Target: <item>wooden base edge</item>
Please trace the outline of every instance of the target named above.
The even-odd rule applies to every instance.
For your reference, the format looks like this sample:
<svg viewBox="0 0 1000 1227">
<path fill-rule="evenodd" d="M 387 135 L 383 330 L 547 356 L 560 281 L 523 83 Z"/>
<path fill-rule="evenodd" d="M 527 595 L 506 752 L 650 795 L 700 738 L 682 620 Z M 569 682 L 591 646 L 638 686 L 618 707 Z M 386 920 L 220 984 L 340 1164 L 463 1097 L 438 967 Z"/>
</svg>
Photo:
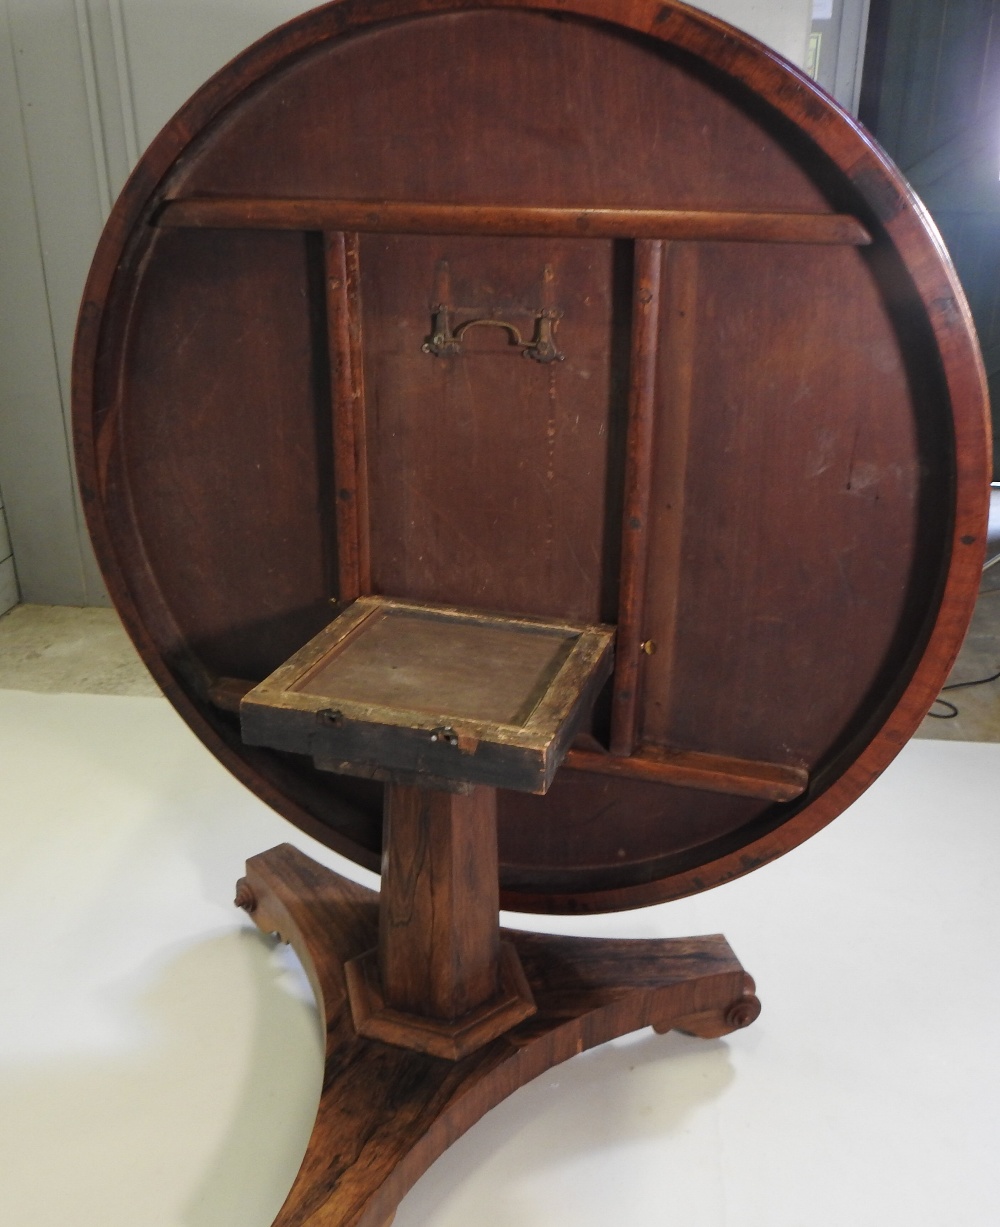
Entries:
<svg viewBox="0 0 1000 1227">
<path fill-rule="evenodd" d="M 503 1034 L 536 1012 L 536 1006 L 516 950 L 510 942 L 501 942 L 498 966 L 499 990 L 497 996 L 480 1007 L 455 1020 L 440 1020 L 387 1008 L 382 994 L 378 970 L 378 951 L 374 949 L 346 963 L 344 969 L 352 1015 L 356 1031 L 361 1035 L 411 1050 L 454 1061 L 466 1056 Z"/>
<path fill-rule="evenodd" d="M 287 844 L 249 860 L 236 899 L 264 932 L 275 932 L 294 947 L 309 975 L 326 1022 L 326 1073 L 317 1117 L 300 1171 L 273 1227 L 387 1227 L 401 1198 L 448 1145 L 514 1090 L 576 1053 L 649 1025 L 662 1032 L 677 1028 L 704 1037 L 720 1036 L 751 1023 L 760 1009 L 751 981 L 721 935 L 675 940 L 601 940 L 504 931 L 504 938 L 516 952 L 537 1011 L 493 1039 L 454 1059 L 385 1043 L 355 1030 L 344 967 L 376 946 L 378 896 L 324 868 Z"/>
</svg>

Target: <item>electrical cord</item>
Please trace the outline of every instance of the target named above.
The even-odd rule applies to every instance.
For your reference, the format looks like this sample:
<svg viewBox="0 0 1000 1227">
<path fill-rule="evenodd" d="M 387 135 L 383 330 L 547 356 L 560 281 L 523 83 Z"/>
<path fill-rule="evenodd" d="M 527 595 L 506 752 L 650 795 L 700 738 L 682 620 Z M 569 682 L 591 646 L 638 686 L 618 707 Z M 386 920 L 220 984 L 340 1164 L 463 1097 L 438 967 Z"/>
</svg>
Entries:
<svg viewBox="0 0 1000 1227">
<path fill-rule="evenodd" d="M 938 696 L 935 700 L 927 714 L 930 718 L 949 719 L 957 717 L 959 713 L 958 707 L 953 703 Z M 943 687 L 942 692 L 949 690 L 986 684 L 1000 678 L 1000 670 L 989 676 L 965 682 L 952 683 Z M 984 573 L 1000 561 L 1000 552 L 986 561 L 982 569 Z M 980 590 L 979 597 L 995 594 L 1000 591 L 1000 587 Z M 1000 482 L 991 482 L 991 490 L 1000 490 Z M 934 707 L 943 707 L 945 711 L 935 711 Z"/>
<path fill-rule="evenodd" d="M 991 682 L 1000 678 L 1000 670 L 986 677 L 973 680 L 948 684 L 942 688 L 942 691 L 975 686 Z"/>
<path fill-rule="evenodd" d="M 951 719 L 958 716 L 959 710 L 956 705 L 947 700 L 937 697 L 927 714 L 930 718 Z M 989 676 L 964 682 L 950 683 L 942 688 L 942 692 L 962 688 L 977 686 L 997 680 L 1000 676 L 1000 669 Z M 947 709 L 943 712 L 937 712 L 932 709 L 939 705 Z"/>
</svg>

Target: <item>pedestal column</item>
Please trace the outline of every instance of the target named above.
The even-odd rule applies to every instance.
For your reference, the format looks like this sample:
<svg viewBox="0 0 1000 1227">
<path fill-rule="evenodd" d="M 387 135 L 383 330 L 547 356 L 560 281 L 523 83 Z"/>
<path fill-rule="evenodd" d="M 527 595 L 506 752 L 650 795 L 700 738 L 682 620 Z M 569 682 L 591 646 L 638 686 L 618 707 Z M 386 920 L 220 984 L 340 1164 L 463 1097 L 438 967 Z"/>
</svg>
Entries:
<svg viewBox="0 0 1000 1227">
<path fill-rule="evenodd" d="M 482 785 L 453 791 L 390 783 L 386 789 L 378 947 L 348 964 L 347 978 L 354 1021 L 359 1033 L 401 1046 L 453 1059 L 467 1055 L 534 1013 L 535 1005 L 513 946 L 500 942 L 496 790 Z"/>
<path fill-rule="evenodd" d="M 394 1009 L 451 1022 L 498 995 L 499 895 L 495 789 L 483 786 L 456 793 L 414 786 L 389 785 L 385 802 L 379 936 L 379 966 L 384 1004 Z"/>
</svg>

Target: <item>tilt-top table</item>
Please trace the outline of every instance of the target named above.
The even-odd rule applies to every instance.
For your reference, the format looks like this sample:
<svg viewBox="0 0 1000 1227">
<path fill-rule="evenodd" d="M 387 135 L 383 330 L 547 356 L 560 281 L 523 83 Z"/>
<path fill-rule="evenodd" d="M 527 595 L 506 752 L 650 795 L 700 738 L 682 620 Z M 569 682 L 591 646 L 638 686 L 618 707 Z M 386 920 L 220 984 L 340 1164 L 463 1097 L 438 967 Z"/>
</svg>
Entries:
<svg viewBox="0 0 1000 1227">
<path fill-rule="evenodd" d="M 748 37 L 681 4 L 600 0 L 342 0 L 289 23 L 238 58 L 196 94 L 146 151 L 107 224 L 84 296 L 73 372 L 77 455 L 83 502 L 112 598 L 167 697 L 230 771 L 303 830 L 384 877 L 375 896 L 284 846 L 251 859 L 236 896 L 258 926 L 293 943 L 312 979 L 327 1026 L 327 1070 L 315 1132 L 277 1225 L 384 1227 L 405 1191 L 456 1136 L 523 1082 L 582 1049 L 644 1025 L 714 1037 L 751 1023 L 759 1010 L 752 982 L 720 936 L 657 942 L 588 941 L 499 931 L 498 909 L 577 914 L 639 906 L 701 891 L 768 862 L 830 822 L 868 786 L 914 730 L 949 671 L 971 613 L 985 543 L 988 437 L 982 370 L 964 299 L 935 232 L 903 181 L 866 134 L 796 70 Z"/>
</svg>

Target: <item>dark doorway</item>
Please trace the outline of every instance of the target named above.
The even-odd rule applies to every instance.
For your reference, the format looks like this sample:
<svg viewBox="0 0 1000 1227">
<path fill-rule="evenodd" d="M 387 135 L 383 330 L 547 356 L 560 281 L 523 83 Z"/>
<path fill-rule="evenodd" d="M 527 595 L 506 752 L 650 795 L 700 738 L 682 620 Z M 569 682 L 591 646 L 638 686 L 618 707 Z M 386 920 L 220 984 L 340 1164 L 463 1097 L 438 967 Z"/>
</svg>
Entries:
<svg viewBox="0 0 1000 1227">
<path fill-rule="evenodd" d="M 859 113 L 861 119 L 893 157 L 928 208 L 945 239 L 970 303 L 983 351 L 994 410 L 994 477 L 1000 472 L 1000 266 L 1000 2 L 996 0 L 871 0 L 869 29 Z"/>
</svg>

